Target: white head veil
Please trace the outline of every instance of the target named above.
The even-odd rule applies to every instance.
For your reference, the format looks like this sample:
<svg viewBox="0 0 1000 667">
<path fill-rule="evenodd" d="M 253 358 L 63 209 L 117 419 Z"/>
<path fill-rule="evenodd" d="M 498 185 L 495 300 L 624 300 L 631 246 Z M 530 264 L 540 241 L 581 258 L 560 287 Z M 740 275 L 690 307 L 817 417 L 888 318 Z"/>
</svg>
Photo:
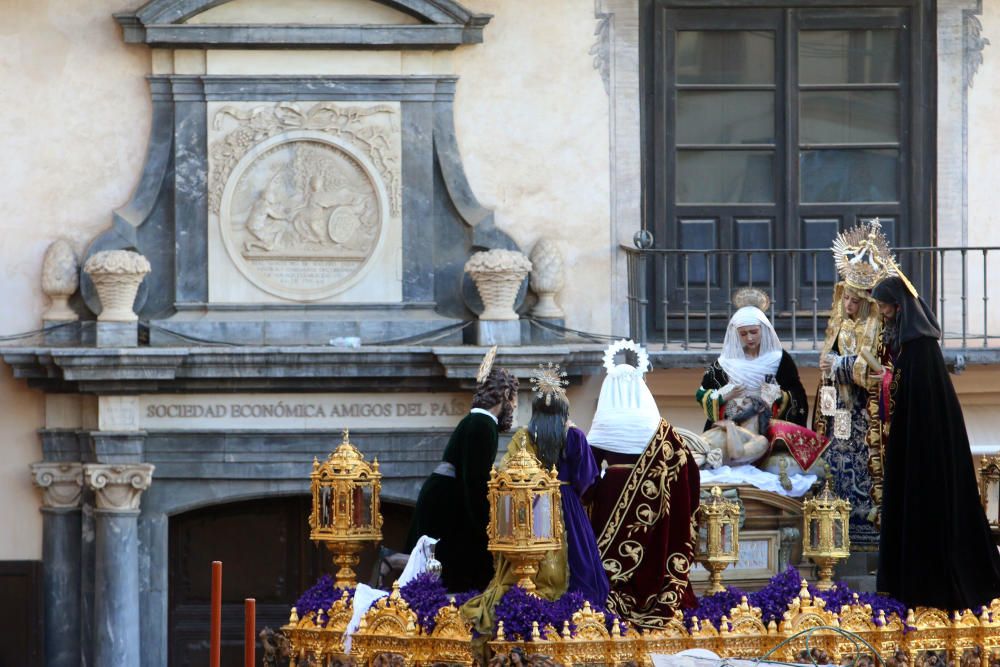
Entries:
<svg viewBox="0 0 1000 667">
<path fill-rule="evenodd" d="M 648 368 L 648 356 L 645 350 L 630 340 L 619 340 L 610 346 L 605 353 L 604 364 L 608 374 L 603 382 L 597 408 L 590 431 L 587 437 L 591 445 L 610 452 L 625 454 L 641 454 L 657 431 L 661 418 L 653 396 L 646 384 L 643 377 Z M 632 350 L 638 357 L 637 367 L 627 364 L 615 364 L 614 356 L 624 350 Z"/>
<path fill-rule="evenodd" d="M 720 365 L 729 377 L 731 383 L 738 384 L 752 390 L 760 387 L 765 381 L 766 375 L 775 376 L 782 357 L 782 349 L 780 341 L 773 327 L 764 312 L 753 306 L 745 306 L 736 311 L 729 323 L 723 345 L 723 351 L 718 360 Z M 757 358 L 747 358 L 740 340 L 738 328 L 745 326 L 759 326 L 761 330 L 760 348 Z"/>
</svg>

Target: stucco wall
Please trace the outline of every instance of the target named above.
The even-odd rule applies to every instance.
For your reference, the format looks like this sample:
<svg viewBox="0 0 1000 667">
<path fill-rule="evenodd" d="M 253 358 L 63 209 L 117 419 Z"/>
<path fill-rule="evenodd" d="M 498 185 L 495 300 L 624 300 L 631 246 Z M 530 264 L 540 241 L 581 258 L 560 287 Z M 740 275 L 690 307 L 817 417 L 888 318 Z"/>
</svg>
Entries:
<svg viewBox="0 0 1000 667">
<path fill-rule="evenodd" d="M 0 35 L 0 128 L 0 155 L 0 269 L 3 316 L 0 320 L 0 335 L 36 329 L 47 304 L 39 289 L 41 260 L 48 243 L 65 235 L 80 252 L 92 236 L 109 224 L 112 209 L 126 202 L 141 169 L 151 115 L 144 78 L 150 63 L 147 49 L 125 46 L 110 14 L 142 4 L 137 0 L 11 0 L 4 3 Z M 43 424 L 44 398 L 13 378 L 5 366 L 0 376 L 0 559 L 33 559 L 41 556 L 41 519 L 38 499 L 30 483 L 27 465 L 42 458 L 35 430 Z"/>
<path fill-rule="evenodd" d="M 468 0 L 468 9 L 494 14 L 482 44 L 459 48 L 452 53 L 336 54 L 325 59 L 293 57 L 312 73 L 400 73 L 453 72 L 461 76 L 455 110 L 458 137 L 472 189 L 486 206 L 495 209 L 498 224 L 528 251 L 543 235 L 558 239 L 572 273 L 560 298 L 571 326 L 598 331 L 609 330 L 609 299 L 608 102 L 589 50 L 595 39 L 593 5 L 589 0 Z M 4 4 L 4 21 L 0 28 L 0 100 L 2 120 L 0 178 L 0 271 L 5 309 L 0 335 L 38 328 L 47 302 L 39 290 L 42 254 L 53 239 L 67 237 L 79 253 L 110 221 L 111 211 L 126 202 L 139 176 L 148 137 L 151 110 L 144 76 L 153 70 L 154 55 L 144 46 L 126 46 L 111 13 L 140 7 L 142 0 L 11 0 Z M 41 557 L 41 518 L 26 466 L 42 457 L 35 430 L 44 424 L 44 399 L 4 369 L 0 378 L 0 432 L 4 433 L 0 458 L 0 559 L 29 559 Z M 285 73 L 290 65 L 257 53 L 223 52 L 194 60 L 210 71 L 251 71 L 261 66 Z M 156 53 L 157 70 L 183 71 L 192 59 Z M 259 15 L 262 2 L 250 2 Z"/>
<path fill-rule="evenodd" d="M 544 235 L 558 240 L 567 262 L 567 285 L 558 299 L 566 311 L 568 326 L 609 334 L 610 330 L 610 284 L 608 247 L 611 241 L 609 198 L 608 100 L 599 74 L 588 51 L 595 41 L 594 4 L 586 0 L 470 0 L 466 7 L 495 15 L 485 31 L 484 44 L 460 48 L 454 58 L 454 71 L 462 77 L 456 94 L 455 123 L 467 175 L 479 200 L 495 210 L 497 223 L 528 251 Z"/>
</svg>

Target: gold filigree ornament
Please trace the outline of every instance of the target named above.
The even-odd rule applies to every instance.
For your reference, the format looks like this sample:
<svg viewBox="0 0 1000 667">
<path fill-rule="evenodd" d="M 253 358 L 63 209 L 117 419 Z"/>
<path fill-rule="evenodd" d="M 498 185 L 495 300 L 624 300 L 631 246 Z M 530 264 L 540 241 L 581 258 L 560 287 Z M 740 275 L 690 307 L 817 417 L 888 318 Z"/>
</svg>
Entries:
<svg viewBox="0 0 1000 667">
<path fill-rule="evenodd" d="M 560 494 L 560 482 L 555 467 L 547 472 L 522 441 L 516 451 L 505 457 L 503 470 L 492 467 L 488 488 L 490 519 L 487 529 L 489 552 L 502 554 L 511 562 L 520 587 L 530 594 L 535 590 L 534 577 L 537 573 L 538 563 L 547 552 L 561 548 L 563 531 Z"/>
<path fill-rule="evenodd" d="M 488 377 L 494 364 L 498 348 L 495 344 L 488 351 L 484 357 L 478 370 L 476 378 L 477 385 L 483 384 Z"/>
<path fill-rule="evenodd" d="M 314 459 L 311 479 L 312 510 L 309 517 L 310 539 L 316 542 L 323 542 L 334 555 L 334 562 L 339 568 L 335 578 L 338 588 L 353 588 L 356 584 L 355 568 L 359 561 L 359 554 L 367 544 L 381 542 L 382 517 L 380 511 L 381 475 L 377 458 L 369 464 L 361 453 L 349 440 L 349 431 L 344 429 L 342 442 L 323 464 Z"/>
<path fill-rule="evenodd" d="M 767 311 L 771 304 L 770 297 L 764 290 L 753 287 L 745 287 L 735 291 L 731 299 L 734 307 L 739 308 L 750 306 L 755 307 L 763 312 Z"/>
<path fill-rule="evenodd" d="M 841 233 L 835 238 L 831 249 L 840 278 L 850 287 L 861 290 L 870 290 L 882 280 L 897 273 L 897 265 L 882 229 L 879 218 L 874 218 Z"/>
<path fill-rule="evenodd" d="M 566 398 L 566 392 L 565 388 L 568 384 L 567 373 L 561 369 L 559 365 L 550 362 L 544 365 L 540 364 L 530 379 L 533 391 L 538 398 L 544 398 L 546 405 L 550 405 L 553 397 Z"/>
</svg>

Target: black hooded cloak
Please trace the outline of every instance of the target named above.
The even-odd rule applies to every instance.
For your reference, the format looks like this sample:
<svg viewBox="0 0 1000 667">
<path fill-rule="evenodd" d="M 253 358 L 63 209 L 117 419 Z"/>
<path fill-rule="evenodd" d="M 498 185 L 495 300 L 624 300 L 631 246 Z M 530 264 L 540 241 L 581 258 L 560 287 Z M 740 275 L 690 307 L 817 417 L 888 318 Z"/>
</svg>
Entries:
<svg viewBox="0 0 1000 667">
<path fill-rule="evenodd" d="M 877 589 L 898 599 L 911 608 L 921 605 L 951 610 L 975 609 L 1000 595 L 1000 555 L 993 541 L 980 500 L 963 414 L 938 343 L 940 329 L 930 308 L 921 298 L 912 296 L 901 279 L 894 276 L 883 281 L 872 290 L 874 299 L 899 306 L 894 325 L 888 322 L 884 336 L 895 360 L 890 388 L 890 428 L 886 451 Z"/>
</svg>

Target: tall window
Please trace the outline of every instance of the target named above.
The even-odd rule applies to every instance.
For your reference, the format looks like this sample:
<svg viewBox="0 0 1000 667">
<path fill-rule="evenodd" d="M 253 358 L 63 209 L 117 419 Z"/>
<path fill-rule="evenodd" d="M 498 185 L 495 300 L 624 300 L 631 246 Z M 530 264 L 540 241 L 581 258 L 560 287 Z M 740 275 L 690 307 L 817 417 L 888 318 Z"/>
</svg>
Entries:
<svg viewBox="0 0 1000 667">
<path fill-rule="evenodd" d="M 933 83 L 933 31 L 927 29 L 927 0 L 874 2 L 828 1 L 769 2 L 694 0 L 643 0 L 643 47 L 645 223 L 660 248 L 746 250 L 828 247 L 837 232 L 877 215 L 892 243 L 919 246 L 931 242 Z M 690 263 L 654 280 L 658 293 L 667 288 L 667 303 L 712 298 L 711 290 L 749 282 L 783 284 L 792 279 L 787 263 L 774 263 L 766 254 Z M 833 263 L 826 253 L 815 262 L 803 262 L 793 279 L 833 284 Z"/>
</svg>

